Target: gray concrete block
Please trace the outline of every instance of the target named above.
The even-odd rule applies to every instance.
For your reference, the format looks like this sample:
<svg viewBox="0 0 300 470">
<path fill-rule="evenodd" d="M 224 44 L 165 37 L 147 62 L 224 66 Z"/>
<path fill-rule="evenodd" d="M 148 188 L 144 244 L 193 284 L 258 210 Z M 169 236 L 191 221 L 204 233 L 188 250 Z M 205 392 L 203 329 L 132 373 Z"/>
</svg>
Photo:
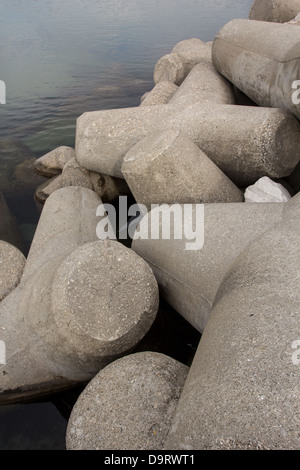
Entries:
<svg viewBox="0 0 300 470">
<path fill-rule="evenodd" d="M 153 78 L 154 82 L 156 85 L 161 82 L 168 81 L 178 86 L 181 84 L 191 70 L 190 67 L 186 66 L 179 55 L 174 53 L 164 55 L 164 56 L 159 59 L 155 66 Z"/>
<path fill-rule="evenodd" d="M 161 81 L 149 92 L 142 96 L 140 106 L 150 106 L 154 105 L 167 104 L 179 87 L 173 83 L 169 81 Z"/>
<path fill-rule="evenodd" d="M 180 86 L 185 78 L 186 78 L 196 64 L 204 60 L 210 62 L 212 61 L 212 54 L 211 45 L 204 42 L 197 38 L 190 39 L 181 41 L 175 45 L 170 54 L 167 54 L 160 59 L 158 61 L 155 66 L 154 73 L 154 82 L 157 84 L 166 80 Z"/>
<path fill-rule="evenodd" d="M 196 65 L 195 65 L 176 92 L 169 101 L 170 104 L 183 108 L 197 103 L 201 104 L 206 102 L 221 104 L 235 104 L 235 98 L 232 84 L 217 71 L 211 62 L 203 60 Z"/>
<path fill-rule="evenodd" d="M 73 158 L 74 158 L 75 154 L 74 149 L 66 146 L 62 146 L 55 149 L 43 156 L 35 160 L 34 167 L 37 172 L 48 177 L 55 176 L 61 173 L 66 163 Z"/>
<path fill-rule="evenodd" d="M 254 20 L 266 21 L 271 22 L 284 23 L 289 21 L 293 19 L 300 11 L 300 0 L 255 0 L 252 5 L 249 14 L 249 19 Z"/>
<path fill-rule="evenodd" d="M 150 209 L 151 204 L 156 204 L 226 202 L 240 202 L 244 201 L 243 193 L 222 172 L 188 137 L 178 131 L 166 131 L 162 133 L 158 131 L 150 134 L 135 145 L 125 156 L 121 170 L 128 184 L 137 203 L 144 204 Z"/>
<path fill-rule="evenodd" d="M 184 40 L 177 43 L 172 49 L 171 53 L 175 53 L 179 55 L 184 63 L 190 66 L 191 69 L 198 63 L 204 60 L 210 61 L 211 63 L 212 59 L 211 50 L 212 44 L 208 43 L 204 43 L 203 41 L 198 38 L 192 38 L 190 39 Z"/>
<path fill-rule="evenodd" d="M 86 188 L 68 187 L 56 191 L 46 201 L 28 257 L 20 284 L 0 304 L 0 340 L 6 344 L 6 364 L 0 366 L 0 403 L 7 403 L 35 397 L 72 386 L 91 379 L 100 369 L 135 346 L 149 329 L 155 318 L 158 306 L 158 292 L 156 280 L 149 266 L 132 251 L 116 241 L 102 241 L 97 239 L 96 228 L 98 221 L 96 211 L 101 202 L 94 192 Z"/>
<path fill-rule="evenodd" d="M 19 284 L 23 271 L 25 265 L 26 259 L 22 253 L 14 246 L 6 242 L 0 240 L 0 302 Z"/>
<path fill-rule="evenodd" d="M 284 203 L 251 204 L 231 203 L 224 204 L 204 204 L 204 219 L 196 220 L 196 207 L 193 212 L 193 229 L 198 235 L 204 230 L 204 245 L 199 247 L 195 243 L 194 249 L 186 249 L 191 241 L 186 234 L 187 227 L 183 226 L 181 238 L 175 239 L 174 234 L 180 232 L 171 225 L 170 239 L 164 239 L 162 225 L 167 223 L 171 213 L 168 207 L 161 207 L 154 209 L 143 218 L 137 230 L 137 235 L 132 245 L 133 250 L 146 260 L 152 268 L 158 282 L 161 296 L 179 313 L 201 333 L 204 329 L 210 314 L 216 293 L 226 273 L 236 258 L 246 247 L 250 242 L 263 233 L 280 219 Z M 151 237 L 151 219 L 153 224 L 159 224 L 159 230 L 157 238 Z M 191 221 L 184 216 L 184 207 L 182 207 L 183 219 L 185 224 L 191 226 Z"/>
<path fill-rule="evenodd" d="M 66 440 L 68 450 L 162 450 L 188 371 L 188 367 L 167 356 L 152 352 L 144 352 L 127 356 L 114 362 L 101 371 L 88 385 L 77 401 L 72 411 L 68 425 Z"/>
<path fill-rule="evenodd" d="M 300 64 L 299 52 L 300 48 L 300 29 L 296 28 L 290 24 L 281 24 L 247 20 L 237 19 L 230 22 L 222 28 L 216 36 L 213 46 L 213 63 L 217 70 L 260 106 L 281 108 L 292 113 L 299 119 L 300 115 L 299 106 L 293 98 L 296 91 L 293 87 L 295 82 L 299 79 L 298 72 Z"/>
<path fill-rule="evenodd" d="M 277 109 L 241 106 L 208 104 L 188 106 L 182 110 L 169 104 L 167 105 L 107 110 L 85 113 L 77 120 L 76 139 L 76 159 L 81 166 L 90 170 L 122 178 L 121 166 L 125 155 L 137 142 L 153 131 L 163 131 L 169 129 L 180 130 L 191 138 L 206 155 L 238 186 L 246 186 L 255 182 L 261 177 L 280 178 L 289 175 L 300 161 L 300 126 L 297 120 L 289 113 Z"/>
<path fill-rule="evenodd" d="M 227 273 L 217 294 L 212 312 L 202 337 L 180 399 L 165 447 L 178 450 L 225 449 L 295 450 L 300 448 L 299 429 L 299 322 L 300 301 L 299 290 L 300 243 L 299 230 L 300 201 L 299 196 L 286 203 L 281 220 L 265 233 L 253 241 L 238 257 Z"/>
</svg>

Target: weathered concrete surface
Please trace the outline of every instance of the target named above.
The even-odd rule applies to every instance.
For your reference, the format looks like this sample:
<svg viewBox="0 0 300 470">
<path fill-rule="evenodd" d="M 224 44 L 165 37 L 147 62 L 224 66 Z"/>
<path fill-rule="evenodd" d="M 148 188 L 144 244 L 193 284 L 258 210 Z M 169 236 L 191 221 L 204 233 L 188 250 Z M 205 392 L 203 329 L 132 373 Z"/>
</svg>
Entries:
<svg viewBox="0 0 300 470">
<path fill-rule="evenodd" d="M 64 187 L 62 176 L 63 175 L 59 174 L 49 180 L 38 186 L 35 192 L 35 196 L 38 202 L 44 204 L 48 197 L 55 191 Z"/>
<path fill-rule="evenodd" d="M 300 0 L 255 0 L 252 5 L 250 11 L 249 15 L 249 19 L 254 20 L 266 21 L 271 22 L 284 23 L 289 21 L 293 19 L 300 11 Z"/>
<path fill-rule="evenodd" d="M 146 205 L 150 209 L 151 204 L 178 203 L 244 202 L 243 193 L 222 172 L 188 137 L 179 131 L 171 130 L 162 133 L 158 131 L 150 134 L 135 145 L 125 156 L 121 170 L 128 184 L 137 203 Z"/>
<path fill-rule="evenodd" d="M 201 104 L 207 102 L 221 104 L 235 104 L 235 98 L 232 84 L 220 74 L 216 70 L 212 63 L 203 59 L 201 62 L 195 65 L 184 81 L 169 101 L 170 104 L 183 108 L 197 103 Z"/>
<path fill-rule="evenodd" d="M 89 380 L 103 367 L 136 345 L 150 327 L 155 317 L 158 305 L 157 283 L 149 266 L 132 251 L 115 241 L 97 241 L 96 228 L 98 220 L 95 212 L 101 201 L 93 191 L 79 187 L 71 187 L 57 190 L 46 201 L 19 286 L 0 303 L 0 340 L 5 342 L 7 361 L 0 368 L 0 404 L 40 395 L 71 386 L 79 382 Z"/>
<path fill-rule="evenodd" d="M 152 90 L 141 97 L 141 102 L 140 106 L 150 106 L 154 105 L 167 104 L 179 87 L 173 83 L 169 81 L 162 81 L 157 84 Z"/>
<path fill-rule="evenodd" d="M 196 225 L 195 207 L 193 217 L 184 217 L 185 225 L 181 239 L 174 239 L 174 228 L 171 224 L 171 236 L 167 239 L 163 239 L 162 223 L 166 224 L 170 215 L 170 211 L 168 207 L 155 208 L 143 218 L 136 232 L 136 238 L 133 242 L 132 248 L 149 263 L 153 270 L 159 285 L 161 296 L 180 314 L 199 331 L 203 331 L 211 311 L 213 302 L 218 289 L 227 271 L 236 258 L 250 242 L 265 231 L 280 219 L 285 203 L 249 204 L 238 203 L 234 204 L 204 204 L 204 221 L 200 218 Z M 202 230 L 204 223 L 204 245 L 196 250 L 186 248 L 191 241 L 184 230 L 190 227 L 193 220 L 193 230 L 199 234 Z M 151 221 L 160 228 L 157 239 L 151 238 Z"/>
<path fill-rule="evenodd" d="M 22 253 L 14 246 L 6 242 L 0 240 L 0 302 L 19 284 L 23 271 L 25 265 L 26 259 Z"/>
<path fill-rule="evenodd" d="M 214 163 L 238 186 L 246 186 L 255 182 L 261 177 L 280 178 L 289 175 L 300 160 L 300 124 L 291 114 L 278 109 L 227 105 L 194 105 L 181 110 L 170 104 L 166 105 L 108 110 L 84 113 L 77 121 L 76 138 L 76 159 L 81 166 L 90 170 L 122 178 L 121 166 L 125 155 L 137 142 L 153 131 L 171 129 L 180 130 L 191 138 Z"/>
<path fill-rule="evenodd" d="M 300 272 L 299 230 L 300 202 L 299 196 L 286 203 L 282 221 L 252 242 L 236 260 L 227 274 L 218 292 L 211 315 L 202 337 L 180 399 L 168 438 L 165 444 L 165 449 L 256 449 L 295 450 L 300 448 L 299 427 L 299 386 L 300 382 L 299 353 L 299 322 L 300 300 L 299 292 Z"/>
<path fill-rule="evenodd" d="M 269 177 L 264 177 L 259 180 L 252 186 L 248 187 L 245 192 L 245 202 L 286 202 L 291 199 L 291 195 L 284 186 L 271 180 Z"/>
<path fill-rule="evenodd" d="M 125 181 L 121 179 L 112 177 L 89 171 L 80 167 L 74 158 L 71 158 L 64 166 L 61 174 L 52 178 L 36 188 L 35 195 L 38 201 L 44 204 L 48 197 L 55 191 L 61 188 L 72 186 L 78 186 L 93 190 L 100 197 L 103 202 L 109 202 L 121 195 L 125 195 L 131 193 Z"/>
<path fill-rule="evenodd" d="M 127 356 L 114 362 L 101 371 L 88 385 L 79 398 L 72 411 L 67 430 L 66 442 L 68 450 L 162 450 L 188 371 L 188 367 L 167 356 L 152 352 L 144 352 Z"/>
<path fill-rule="evenodd" d="M 68 254 L 86 243 L 92 242 L 97 240 L 96 232 L 95 228 L 100 219 L 96 215 L 97 208 L 102 202 L 95 193 L 85 188 L 75 187 L 68 187 L 56 191 L 47 200 L 40 217 L 39 222 L 28 256 L 22 280 L 29 279 L 53 257 L 64 257 L 66 252 Z"/>
<path fill-rule="evenodd" d="M 74 158 L 71 158 L 64 166 L 62 172 L 62 181 L 63 187 L 72 186 L 78 186 L 85 187 L 89 189 L 93 189 L 93 187 L 90 178 L 90 172 L 85 169 L 80 167 Z"/>
<path fill-rule="evenodd" d="M 75 157 L 75 152 L 73 148 L 65 146 L 62 146 L 55 149 L 43 156 L 37 159 L 34 164 L 34 167 L 37 172 L 48 177 L 55 176 L 61 173 L 66 163 L 70 160 Z"/>
<path fill-rule="evenodd" d="M 293 82 L 299 79 L 300 55 L 300 30 L 289 24 L 280 24 L 249 20 L 235 19 L 223 27 L 216 36 L 213 46 L 213 63 L 217 70 L 260 106 L 281 108 L 290 112 L 300 119 L 300 106 L 293 102 L 293 96 L 294 91 Z"/>
<path fill-rule="evenodd" d="M 211 50 L 212 44 L 208 43 L 205 43 L 198 38 L 192 38 L 185 40 L 181 41 L 174 46 L 171 53 L 175 53 L 179 55 L 184 63 L 189 66 L 191 71 L 195 65 L 204 60 L 211 62 L 212 60 L 212 52 Z"/>
<path fill-rule="evenodd" d="M 203 60 L 211 62 L 212 60 L 211 45 L 202 41 L 196 37 L 191 39 L 185 40 L 180 42 L 175 45 L 170 54 L 167 54 L 158 60 L 155 66 L 154 73 L 154 82 L 157 84 L 163 81 L 168 81 L 177 85 L 180 86 L 185 78 L 186 78 L 196 64 L 203 61 Z"/>
<path fill-rule="evenodd" d="M 161 82 L 168 81 L 178 86 L 180 86 L 183 81 L 186 77 L 190 71 L 190 68 L 186 66 L 179 55 L 174 53 L 164 55 L 159 59 L 155 66 L 153 77 L 154 83 L 157 84 Z"/>
</svg>

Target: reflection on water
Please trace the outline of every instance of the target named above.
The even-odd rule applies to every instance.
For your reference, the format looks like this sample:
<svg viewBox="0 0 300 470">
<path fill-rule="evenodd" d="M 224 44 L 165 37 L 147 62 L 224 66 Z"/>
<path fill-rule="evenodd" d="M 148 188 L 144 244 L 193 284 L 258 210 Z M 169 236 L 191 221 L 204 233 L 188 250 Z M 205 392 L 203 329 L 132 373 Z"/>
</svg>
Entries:
<svg viewBox="0 0 300 470">
<path fill-rule="evenodd" d="M 212 40 L 219 29 L 228 21 L 238 16 L 246 19 L 252 0 L 120 0 L 45 0 L 38 2 L 34 0 L 1 0 L 0 5 L 1 28 L 0 33 L 0 79 L 6 82 L 6 105 L 0 105 L 0 187 L 24 232 L 30 239 L 39 217 L 39 209 L 33 199 L 34 190 L 41 180 L 30 172 L 32 159 L 42 155 L 60 145 L 74 146 L 76 118 L 85 111 L 123 107 L 137 106 L 141 96 L 153 86 L 152 76 L 155 63 L 163 55 L 169 52 L 178 41 L 193 37 L 208 41 Z M 15 448 L 21 445 L 25 448 L 61 448 L 60 434 L 64 433 L 65 421 L 58 418 L 49 404 L 32 405 L 0 408 L 0 448 Z M 41 408 L 43 419 L 36 421 L 41 415 Z M 38 431 L 36 435 L 33 430 L 34 426 Z"/>
</svg>

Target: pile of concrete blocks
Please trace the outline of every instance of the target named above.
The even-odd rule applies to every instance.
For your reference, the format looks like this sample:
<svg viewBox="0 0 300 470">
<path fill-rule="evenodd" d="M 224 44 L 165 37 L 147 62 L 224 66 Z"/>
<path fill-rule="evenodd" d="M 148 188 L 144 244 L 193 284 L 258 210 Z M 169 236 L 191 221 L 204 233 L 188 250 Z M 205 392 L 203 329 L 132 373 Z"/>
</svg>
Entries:
<svg viewBox="0 0 300 470">
<path fill-rule="evenodd" d="M 127 195 L 130 191 L 125 181 L 117 178 L 113 178 L 108 176 L 86 170 L 78 165 L 75 159 L 75 152 L 73 148 L 65 146 L 61 146 L 53 150 L 34 161 L 34 168 L 37 174 L 50 178 L 36 189 L 35 196 L 39 203 L 44 204 L 47 198 L 55 191 L 63 187 L 76 186 L 84 187 L 93 190 L 101 199 L 104 203 L 112 201 L 121 195 Z"/>
<path fill-rule="evenodd" d="M 182 41 L 156 63 L 154 74 L 154 88 L 143 96 L 139 107 L 83 113 L 77 121 L 75 150 L 61 147 L 36 161 L 36 170 L 54 177 L 28 258 L 13 277 L 0 305 L 0 339 L 6 346 L 6 363 L 0 366 L 0 403 L 10 403 L 87 383 L 70 415 L 66 438 L 67 450 L 169 450 L 192 451 L 206 449 L 299 449 L 300 301 L 300 204 L 299 181 L 300 143 L 300 106 L 295 99 L 300 61 L 300 30 L 297 26 L 300 1 L 254 1 L 248 20 L 233 19 L 219 31 L 211 45 L 194 38 Z M 190 367 L 163 353 L 151 351 L 134 352 L 134 348 L 145 336 L 155 319 L 161 297 L 203 336 Z M 115 240 L 98 239 L 97 224 L 106 220 L 107 205 L 102 204 L 124 193 L 130 194 L 142 212 L 130 248 Z M 105 188 L 109 183 L 120 185 L 112 197 Z M 169 222 L 181 215 L 179 231 Z M 100 188 L 94 182 L 100 177 L 106 181 Z M 168 236 L 163 233 L 166 221 L 170 224 Z"/>
</svg>

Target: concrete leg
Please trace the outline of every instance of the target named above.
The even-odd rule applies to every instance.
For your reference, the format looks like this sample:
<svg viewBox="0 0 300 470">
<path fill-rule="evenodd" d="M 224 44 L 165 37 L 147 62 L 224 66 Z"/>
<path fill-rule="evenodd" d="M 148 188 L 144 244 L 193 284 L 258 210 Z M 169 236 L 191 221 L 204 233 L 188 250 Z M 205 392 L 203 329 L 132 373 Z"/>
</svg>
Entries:
<svg viewBox="0 0 300 470">
<path fill-rule="evenodd" d="M 188 367 L 167 356 L 152 352 L 144 352 L 127 356 L 114 362 L 101 371 L 88 385 L 79 398 L 73 409 L 68 425 L 66 442 L 68 450 L 162 450 L 188 371 Z"/>
<path fill-rule="evenodd" d="M 133 249 L 150 264 L 157 279 L 162 297 L 176 310 L 199 331 L 203 331 L 210 314 L 215 296 L 224 276 L 235 259 L 251 241 L 264 232 L 280 219 L 284 203 L 248 204 L 204 204 L 204 219 L 196 220 L 196 208 L 192 219 L 184 218 L 183 229 L 182 239 L 174 239 L 174 233 L 172 229 L 170 238 L 165 240 L 161 225 L 170 219 L 171 208 L 164 206 L 154 209 L 143 218 L 137 231 L 137 236 L 132 245 Z M 204 245 L 196 250 L 187 248 L 189 241 L 186 230 L 190 226 L 192 220 L 194 231 L 196 223 L 198 235 L 204 227 Z M 159 224 L 160 229 L 156 240 L 151 233 L 151 220 L 153 225 Z M 184 217 L 184 206 L 181 211 Z"/>
<path fill-rule="evenodd" d="M 121 166 L 125 155 L 137 142 L 152 132 L 170 129 L 180 130 L 192 139 L 198 146 L 234 183 L 241 187 L 254 183 L 261 177 L 280 178 L 289 175 L 300 161 L 300 126 L 298 121 L 290 114 L 278 109 L 227 105 L 193 105 L 181 110 L 171 104 L 166 105 L 108 110 L 84 113 L 77 121 L 76 140 L 76 159 L 83 168 L 117 177 L 122 178 Z"/>
<path fill-rule="evenodd" d="M 152 204 L 227 202 L 244 202 L 243 194 L 201 150 L 186 136 L 178 131 L 166 131 L 150 134 L 133 147 L 125 156 L 122 166 L 122 172 L 128 184 L 137 203 L 146 205 L 149 211 Z"/>
<path fill-rule="evenodd" d="M 298 102 L 299 95 L 297 88 L 299 78 L 300 56 L 299 58 L 300 29 L 290 24 L 280 24 L 249 20 L 235 19 L 223 27 L 216 36 L 213 46 L 213 63 L 217 70 L 260 106 L 280 108 L 290 112 L 300 119 L 300 108 Z"/>
<path fill-rule="evenodd" d="M 250 11 L 249 15 L 249 19 L 254 20 L 266 21 L 271 22 L 284 23 L 289 21 L 293 19 L 300 11 L 300 0 L 255 0 L 252 5 Z"/>
<path fill-rule="evenodd" d="M 183 450 L 190 449 L 294 450 L 299 448 L 299 394 L 300 372 L 299 364 L 300 350 L 299 325 L 300 298 L 299 294 L 300 236 L 299 226 L 300 208 L 300 196 L 298 195 L 285 205 L 281 221 L 251 243 L 236 260 L 226 275 L 218 291 L 210 318 L 204 332 L 182 393 L 165 447 L 169 449 Z"/>
<path fill-rule="evenodd" d="M 89 380 L 103 367 L 135 346 L 148 330 L 155 318 L 158 305 L 157 283 L 149 266 L 133 252 L 116 241 L 97 241 L 96 230 L 97 222 L 96 211 L 101 202 L 94 192 L 85 188 L 69 187 L 57 191 L 50 196 L 45 205 L 19 286 L 0 303 L 0 339 L 6 348 L 6 362 L 0 366 L 0 403 L 6 403 L 45 394 Z"/>
</svg>

